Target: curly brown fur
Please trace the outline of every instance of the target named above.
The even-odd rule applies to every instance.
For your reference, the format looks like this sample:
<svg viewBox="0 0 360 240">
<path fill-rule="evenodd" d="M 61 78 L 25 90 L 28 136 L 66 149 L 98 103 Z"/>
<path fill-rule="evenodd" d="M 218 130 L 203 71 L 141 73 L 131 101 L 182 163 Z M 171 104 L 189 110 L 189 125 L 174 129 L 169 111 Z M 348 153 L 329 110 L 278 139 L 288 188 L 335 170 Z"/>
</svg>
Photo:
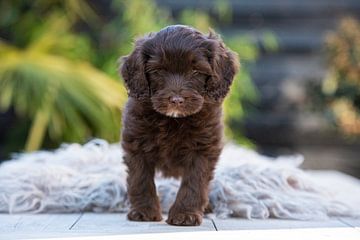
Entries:
<svg viewBox="0 0 360 240">
<path fill-rule="evenodd" d="M 201 225 L 203 213 L 208 202 L 208 188 L 217 161 L 223 147 L 222 140 L 223 125 L 221 119 L 221 104 L 228 91 L 239 65 L 236 55 L 226 47 L 220 38 L 212 32 L 207 36 L 188 26 L 175 25 L 166 28 L 157 33 L 153 33 L 136 41 L 135 48 L 131 54 L 123 58 L 123 63 L 120 69 L 128 91 L 129 97 L 123 116 L 122 145 L 125 152 L 124 160 L 128 168 L 128 194 L 131 205 L 131 209 L 128 215 L 128 219 L 136 221 L 160 221 L 162 217 L 154 181 L 155 170 L 159 170 L 167 177 L 182 177 L 182 182 L 175 201 L 169 212 L 167 223 L 174 225 Z"/>
</svg>

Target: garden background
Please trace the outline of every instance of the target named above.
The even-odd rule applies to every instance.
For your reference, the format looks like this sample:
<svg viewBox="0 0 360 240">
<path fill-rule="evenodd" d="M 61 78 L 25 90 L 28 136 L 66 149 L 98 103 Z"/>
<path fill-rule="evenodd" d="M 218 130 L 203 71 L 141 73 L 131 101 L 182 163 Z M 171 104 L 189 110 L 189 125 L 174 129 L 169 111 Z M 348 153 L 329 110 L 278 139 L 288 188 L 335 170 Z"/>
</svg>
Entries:
<svg viewBox="0 0 360 240">
<path fill-rule="evenodd" d="M 301 153 L 305 156 L 304 168 L 338 169 L 359 177 L 360 173 L 360 43 L 360 2 L 355 0 L 320 0 L 316 1 L 274 0 L 227 0 L 178 1 L 174 0 L 44 0 L 5 0 L 0 2 L 0 159 L 9 159 L 11 153 L 56 148 L 63 142 L 76 142 L 83 143 L 95 137 L 103 138 L 111 142 L 119 141 L 121 125 L 121 113 L 126 97 L 126 92 L 117 71 L 119 57 L 130 53 L 134 37 L 153 31 L 157 31 L 170 24 L 184 24 L 191 25 L 206 33 L 210 27 L 221 34 L 226 44 L 239 54 L 242 68 L 225 103 L 226 132 L 228 139 L 270 155 Z"/>
</svg>

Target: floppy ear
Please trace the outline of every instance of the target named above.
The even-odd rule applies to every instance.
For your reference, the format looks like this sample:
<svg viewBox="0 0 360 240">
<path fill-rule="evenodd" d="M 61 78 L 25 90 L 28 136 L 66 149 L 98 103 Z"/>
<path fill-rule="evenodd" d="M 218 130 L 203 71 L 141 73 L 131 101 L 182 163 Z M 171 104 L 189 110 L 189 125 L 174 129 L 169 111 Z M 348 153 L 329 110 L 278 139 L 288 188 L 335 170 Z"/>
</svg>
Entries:
<svg viewBox="0 0 360 240">
<path fill-rule="evenodd" d="M 206 91 L 208 95 L 216 101 L 224 99 L 229 90 L 232 82 L 235 75 L 238 71 L 240 66 L 238 59 L 237 54 L 227 48 L 219 36 L 211 30 L 206 41 L 206 47 L 208 51 L 208 56 L 209 60 L 212 70 L 212 74 L 206 83 Z"/>
<path fill-rule="evenodd" d="M 128 95 L 135 98 L 140 99 L 148 98 L 150 95 L 149 91 L 150 91 L 147 79 L 145 73 L 145 62 L 144 57 L 142 52 L 143 50 L 143 45 L 147 38 L 145 37 L 137 40 L 136 39 L 134 51 L 130 55 L 122 57 L 121 60 L 120 72 L 125 83 L 125 85 L 128 91 Z"/>
</svg>

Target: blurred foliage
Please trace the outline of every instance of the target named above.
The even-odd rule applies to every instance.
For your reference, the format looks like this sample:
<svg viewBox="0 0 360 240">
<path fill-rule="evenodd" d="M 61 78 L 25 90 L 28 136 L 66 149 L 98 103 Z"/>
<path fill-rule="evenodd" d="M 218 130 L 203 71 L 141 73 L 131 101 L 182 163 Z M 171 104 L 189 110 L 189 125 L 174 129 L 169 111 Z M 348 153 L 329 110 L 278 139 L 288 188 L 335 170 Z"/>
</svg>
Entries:
<svg viewBox="0 0 360 240">
<path fill-rule="evenodd" d="M 90 38 L 84 34 L 76 33 L 72 28 L 77 16 L 82 18 L 93 19 L 94 13 L 85 1 L 53 1 L 53 5 L 47 1 L 8 1 L 2 3 L 0 16 L 2 29 L 6 39 L 0 39 L 0 102 L 0 111 L 6 111 L 13 108 L 18 116 L 30 119 L 32 123 L 28 130 L 25 150 L 38 150 L 46 137 L 57 143 L 65 141 L 82 142 L 93 136 L 105 138 L 110 141 L 119 141 L 121 108 L 126 99 L 126 92 L 120 83 L 108 75 L 93 66 L 90 61 L 96 54 L 92 49 Z M 6 11 L 7 15 L 1 14 Z"/>
<path fill-rule="evenodd" d="M 18 129 L 25 129 L 27 135 L 26 150 L 35 150 L 43 146 L 45 140 L 56 145 L 64 141 L 84 142 L 91 137 L 100 137 L 113 142 L 119 140 L 121 109 L 127 97 L 122 83 L 118 81 L 117 64 L 118 57 L 129 53 L 132 48 L 133 39 L 149 32 L 155 32 L 168 25 L 176 23 L 191 25 L 206 33 L 210 26 L 217 31 L 217 23 L 229 23 L 232 17 L 230 5 L 225 1 L 214 1 L 211 9 L 212 15 L 200 9 L 185 9 L 175 19 L 169 10 L 158 6 L 151 0 L 114 0 L 109 2 L 110 6 L 103 6 L 102 2 L 81 0 L 36 0 L 0 1 L 0 111 L 14 110 L 19 119 L 24 118 L 24 127 L 18 126 Z M 237 76 L 230 94 L 225 103 L 225 118 L 228 125 L 227 134 L 238 142 L 249 143 L 242 135 L 238 122 L 246 113 L 248 105 L 257 100 L 257 92 L 253 84 L 247 67 L 256 60 L 259 54 L 259 48 L 249 36 L 233 35 L 224 39 L 227 45 L 239 54 L 242 65 L 241 72 Z M 268 49 L 276 48 L 276 39 L 270 34 L 266 34 L 263 39 Z M 19 146 L 12 151 L 17 151 L 23 147 Z M 9 139 L 19 139 L 10 135 Z"/>
<path fill-rule="evenodd" d="M 226 134 L 230 139 L 234 139 L 236 142 L 249 147 L 254 147 L 254 143 L 248 140 L 242 133 L 242 121 L 247 114 L 254 109 L 254 104 L 257 103 L 259 95 L 258 91 L 252 81 L 252 79 L 249 71 L 252 64 L 256 61 L 260 54 L 260 50 L 259 45 L 263 47 L 264 51 L 276 51 L 278 48 L 278 42 L 274 34 L 270 32 L 266 32 L 261 36 L 257 38 L 244 35 L 237 35 L 224 39 L 225 42 L 229 48 L 238 53 L 240 59 L 241 67 L 240 71 L 235 78 L 229 95 L 225 100 L 224 107 L 225 105 L 225 118 L 226 126 L 225 130 Z"/>
<path fill-rule="evenodd" d="M 322 85 L 322 91 L 328 104 L 328 107 L 337 125 L 345 134 L 355 136 L 360 136 L 360 24 L 356 19 L 348 17 L 341 20 L 336 31 L 329 34 L 326 39 L 326 48 L 328 56 L 328 63 L 329 69 Z"/>
<path fill-rule="evenodd" d="M 12 45 L 4 41 L 0 42 L 0 93 L 0 107 L 3 112 L 12 107 L 19 116 L 25 116 L 33 120 L 29 131 L 25 149 L 29 151 L 41 148 L 46 132 L 51 139 L 59 142 L 64 141 L 81 141 L 92 136 L 104 137 L 112 141 L 118 140 L 118 133 L 113 131 L 120 128 L 119 118 L 121 106 L 125 102 L 126 94 L 122 86 L 107 75 L 92 66 L 87 60 L 90 55 L 89 39 L 71 32 L 69 20 L 62 14 L 52 12 L 43 23 L 36 25 L 27 39 L 22 39 L 25 45 L 21 48 L 16 46 L 16 39 Z M 16 26 L 23 24 L 24 19 L 18 19 Z M 26 22 L 27 26 L 31 26 L 31 22 Z"/>
</svg>

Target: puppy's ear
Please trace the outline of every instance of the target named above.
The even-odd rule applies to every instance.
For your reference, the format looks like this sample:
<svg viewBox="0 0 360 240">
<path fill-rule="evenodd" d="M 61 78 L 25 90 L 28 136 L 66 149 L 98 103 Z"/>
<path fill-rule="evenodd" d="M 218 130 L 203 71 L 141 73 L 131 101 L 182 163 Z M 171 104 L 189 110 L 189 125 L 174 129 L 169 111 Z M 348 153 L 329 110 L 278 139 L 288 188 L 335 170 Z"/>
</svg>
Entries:
<svg viewBox="0 0 360 240">
<path fill-rule="evenodd" d="M 217 101 L 223 99 L 229 91 L 232 82 L 235 75 L 238 71 L 240 66 L 237 54 L 227 48 L 219 36 L 211 30 L 207 38 L 206 44 L 206 48 L 208 52 L 208 57 L 212 70 L 212 74 L 206 83 L 206 91 L 209 96 Z"/>
<path fill-rule="evenodd" d="M 144 37 L 136 40 L 134 49 L 132 53 L 126 56 L 125 56 L 120 59 L 121 63 L 120 70 L 121 75 L 124 80 L 126 87 L 128 91 L 128 95 L 135 98 L 140 99 L 148 98 L 150 96 L 149 89 L 149 85 L 145 73 L 145 60 L 143 54 L 143 45 L 149 37 Z"/>
</svg>

